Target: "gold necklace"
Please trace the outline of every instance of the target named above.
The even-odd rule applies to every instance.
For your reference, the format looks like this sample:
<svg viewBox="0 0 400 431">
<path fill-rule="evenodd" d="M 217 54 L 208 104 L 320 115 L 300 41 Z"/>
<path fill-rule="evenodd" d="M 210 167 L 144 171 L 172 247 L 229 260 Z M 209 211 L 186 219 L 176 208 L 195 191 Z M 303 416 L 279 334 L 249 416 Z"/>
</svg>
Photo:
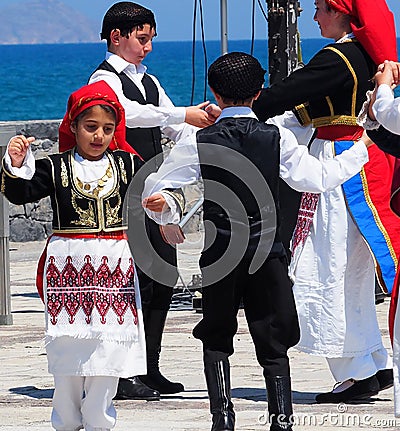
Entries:
<svg viewBox="0 0 400 431">
<path fill-rule="evenodd" d="M 88 192 L 92 189 L 91 193 L 95 196 L 97 197 L 102 190 L 104 189 L 105 185 L 110 178 L 112 178 L 112 167 L 110 163 L 109 163 L 105 173 L 103 176 L 97 179 L 90 181 L 84 182 L 80 179 L 77 176 L 77 184 L 80 189 L 84 191 Z M 96 188 L 95 186 L 92 190 L 93 184 L 95 184 L 97 183 Z"/>
</svg>

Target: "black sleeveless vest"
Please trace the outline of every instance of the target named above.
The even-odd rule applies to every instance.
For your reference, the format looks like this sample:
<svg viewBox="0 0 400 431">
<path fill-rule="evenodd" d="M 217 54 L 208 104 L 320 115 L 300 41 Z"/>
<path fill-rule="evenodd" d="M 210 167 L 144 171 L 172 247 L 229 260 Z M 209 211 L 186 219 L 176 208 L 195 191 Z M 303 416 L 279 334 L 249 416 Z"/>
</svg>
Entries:
<svg viewBox="0 0 400 431">
<path fill-rule="evenodd" d="M 145 161 L 147 161 L 156 155 L 162 153 L 161 138 L 161 131 L 159 127 L 145 128 L 132 128 L 126 127 L 126 137 L 127 141 L 140 155 Z M 130 100 L 135 101 L 143 105 L 148 104 L 159 106 L 159 95 L 157 87 L 152 79 L 145 73 L 142 82 L 146 91 L 146 100 L 138 88 L 124 72 L 118 73 L 107 61 L 103 61 L 97 68 L 96 70 L 106 70 L 114 73 L 120 78 L 124 95 Z"/>
<path fill-rule="evenodd" d="M 280 238 L 279 230 L 280 226 L 279 192 L 280 152 L 280 134 L 276 126 L 268 125 L 255 119 L 243 118 L 225 118 L 211 126 L 197 132 L 197 142 L 201 173 L 204 181 L 204 191 L 203 218 L 212 222 L 221 238 L 221 244 L 225 241 L 222 237 L 228 235 L 234 224 L 243 222 L 243 215 L 240 205 L 234 203 L 235 199 L 227 196 L 229 189 L 243 206 L 250 229 L 249 238 L 249 250 L 256 246 L 260 236 L 261 220 L 276 212 L 276 231 L 270 255 L 281 256 L 285 254 Z M 224 193 L 224 188 L 217 190 L 214 183 L 226 188 Z M 266 188 L 270 189 L 271 195 L 264 193 Z"/>
</svg>

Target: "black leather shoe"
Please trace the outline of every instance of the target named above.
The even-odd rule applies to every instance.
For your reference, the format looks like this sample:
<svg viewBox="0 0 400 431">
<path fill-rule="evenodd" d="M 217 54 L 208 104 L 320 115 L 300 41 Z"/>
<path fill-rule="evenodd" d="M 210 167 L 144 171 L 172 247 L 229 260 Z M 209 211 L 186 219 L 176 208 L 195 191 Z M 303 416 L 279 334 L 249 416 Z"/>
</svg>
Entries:
<svg viewBox="0 0 400 431">
<path fill-rule="evenodd" d="M 157 391 L 147 386 L 140 380 L 138 376 L 135 376 L 130 378 L 120 378 L 118 384 L 117 393 L 114 399 L 119 400 L 124 399 L 135 400 L 158 401 L 160 400 L 160 393 Z"/>
<path fill-rule="evenodd" d="M 368 378 L 359 381 L 355 381 L 353 385 L 347 389 L 341 392 L 333 393 L 335 392 L 321 393 L 316 396 L 316 403 L 337 403 L 353 401 L 366 399 L 377 394 L 379 391 L 379 381 L 375 375 Z"/>
<path fill-rule="evenodd" d="M 393 386 L 394 382 L 393 374 L 393 370 L 391 369 L 382 369 L 384 370 L 380 370 L 376 373 L 376 377 L 379 383 L 379 391 L 381 391 L 389 388 Z"/>
<path fill-rule="evenodd" d="M 150 373 L 144 376 L 140 376 L 141 381 L 149 387 L 156 390 L 161 394 L 173 394 L 185 391 L 184 390 L 184 386 L 180 383 L 170 381 L 165 377 L 158 371 Z"/>
</svg>

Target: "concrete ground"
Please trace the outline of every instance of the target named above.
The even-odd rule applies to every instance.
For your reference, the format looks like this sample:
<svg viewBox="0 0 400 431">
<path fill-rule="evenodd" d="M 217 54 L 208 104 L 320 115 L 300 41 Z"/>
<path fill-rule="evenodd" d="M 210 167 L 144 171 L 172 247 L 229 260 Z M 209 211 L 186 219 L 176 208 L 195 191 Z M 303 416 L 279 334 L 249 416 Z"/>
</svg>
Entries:
<svg viewBox="0 0 400 431">
<path fill-rule="evenodd" d="M 53 390 L 52 376 L 48 374 L 45 352 L 42 341 L 44 321 L 42 304 L 38 297 L 34 286 L 36 262 L 45 243 L 36 242 L 32 243 L 12 243 L 10 248 L 12 307 L 13 325 L 0 327 L 0 431 L 35 431 L 50 430 L 51 399 Z M 205 431 L 210 429 L 209 406 L 202 369 L 202 356 L 200 343 L 192 337 L 191 330 L 201 317 L 199 313 L 189 309 L 170 311 L 165 331 L 160 366 L 167 377 L 185 384 L 185 392 L 172 396 L 163 396 L 160 402 L 130 401 L 115 401 L 118 417 L 115 431 Z M 393 417 L 393 394 L 390 388 L 367 402 L 348 405 L 316 405 L 313 399 L 318 392 L 330 390 L 334 384 L 324 359 L 304 354 L 294 349 L 290 351 L 295 420 L 299 423 L 294 429 L 298 431 L 307 430 L 395 430 L 400 429 L 400 420 Z M 232 357 L 232 392 L 237 418 L 237 431 L 256 431 L 270 429 L 265 423 L 266 412 L 265 389 L 261 370 L 256 361 L 254 351 L 242 312 L 240 312 L 238 333 L 235 340 L 235 353 Z M 187 284 L 193 274 L 199 274 L 197 262 L 199 245 L 194 239 L 180 249 L 180 267 L 183 281 Z M 385 345 L 390 349 L 387 326 L 388 300 L 376 307 Z"/>
</svg>

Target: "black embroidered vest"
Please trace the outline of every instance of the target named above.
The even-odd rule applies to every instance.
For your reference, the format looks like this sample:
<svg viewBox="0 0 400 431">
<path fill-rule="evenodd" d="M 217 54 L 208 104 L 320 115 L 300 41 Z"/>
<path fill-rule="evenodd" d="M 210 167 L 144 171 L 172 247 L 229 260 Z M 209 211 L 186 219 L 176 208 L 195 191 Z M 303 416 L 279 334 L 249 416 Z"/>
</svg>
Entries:
<svg viewBox="0 0 400 431">
<path fill-rule="evenodd" d="M 114 73 L 120 78 L 124 95 L 130 100 L 135 101 L 143 105 L 148 104 L 152 104 L 155 106 L 159 106 L 159 95 L 157 87 L 152 79 L 145 73 L 142 82 L 146 92 L 146 100 L 138 88 L 124 72 L 118 73 L 107 61 L 103 61 L 96 70 L 106 70 Z M 141 156 L 146 161 L 147 161 L 156 155 L 162 153 L 161 138 L 161 131 L 159 127 L 145 128 L 132 128 L 126 127 L 126 137 L 127 141 Z"/>
<path fill-rule="evenodd" d="M 53 220 L 52 227 L 54 233 L 92 233 L 101 231 L 110 232 L 127 228 L 123 213 L 123 201 L 133 174 L 134 167 L 132 155 L 122 151 L 106 152 L 112 167 L 114 184 L 112 190 L 102 197 L 96 197 L 92 194 L 87 193 L 79 188 L 76 176 L 73 171 L 73 150 L 62 153 L 49 156 L 52 167 L 52 173 L 55 193 L 51 194 L 51 200 L 53 212 Z"/>
</svg>

